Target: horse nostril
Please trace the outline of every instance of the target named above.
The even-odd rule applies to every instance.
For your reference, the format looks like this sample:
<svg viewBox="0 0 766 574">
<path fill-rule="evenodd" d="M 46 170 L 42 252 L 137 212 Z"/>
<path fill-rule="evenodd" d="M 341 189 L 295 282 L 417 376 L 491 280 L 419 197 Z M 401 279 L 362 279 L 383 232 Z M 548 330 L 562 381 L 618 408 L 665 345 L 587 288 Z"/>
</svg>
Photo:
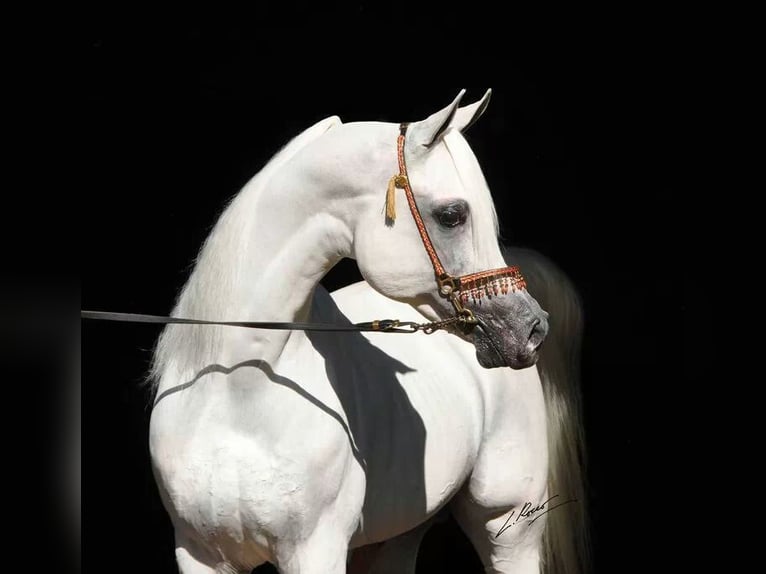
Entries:
<svg viewBox="0 0 766 574">
<path fill-rule="evenodd" d="M 536 351 L 540 347 L 544 340 L 547 332 L 539 317 L 535 321 L 531 327 L 527 345 L 531 351 Z"/>
</svg>

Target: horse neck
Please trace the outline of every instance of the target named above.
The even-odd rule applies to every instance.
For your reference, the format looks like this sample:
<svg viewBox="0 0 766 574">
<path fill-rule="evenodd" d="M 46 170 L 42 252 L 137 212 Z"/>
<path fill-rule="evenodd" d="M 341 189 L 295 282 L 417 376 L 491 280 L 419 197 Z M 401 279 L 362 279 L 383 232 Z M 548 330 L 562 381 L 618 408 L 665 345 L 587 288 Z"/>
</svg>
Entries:
<svg viewBox="0 0 766 574">
<path fill-rule="evenodd" d="M 181 293 L 173 315 L 200 319 L 242 321 L 304 321 L 308 319 L 314 289 L 321 278 L 338 260 L 351 252 L 352 233 L 343 215 L 353 211 L 353 198 L 334 198 L 333 193 L 348 186 L 332 174 L 332 170 L 316 168 L 328 157 L 310 143 L 275 169 L 266 169 L 245 186 L 224 212 L 203 247 L 192 275 Z M 290 335 L 287 331 L 250 330 L 222 327 L 170 325 L 162 334 L 155 357 L 155 378 L 187 376 L 214 362 L 234 363 L 245 354 L 250 358 L 255 349 L 264 360 L 277 357 Z"/>
<path fill-rule="evenodd" d="M 298 162 L 290 162 L 281 170 L 272 176 L 263 188 L 257 185 L 248 185 L 232 203 L 224 214 L 203 251 L 196 274 L 204 285 L 209 286 L 209 293 L 200 302 L 209 306 L 201 312 L 209 313 L 213 309 L 220 311 L 224 319 L 246 321 L 301 321 L 308 317 L 312 292 L 323 275 L 343 256 L 350 252 L 351 234 L 343 223 L 322 202 L 325 192 L 307 181 Z"/>
<path fill-rule="evenodd" d="M 242 248 L 238 261 L 239 265 L 232 292 L 232 303 L 246 320 L 291 321 L 307 319 L 313 290 L 323 275 L 342 257 L 350 253 L 351 235 L 347 227 L 322 204 L 323 192 L 299 182 L 296 186 L 294 174 L 286 174 L 285 178 L 258 198 L 246 211 L 250 218 L 245 235 L 241 239 Z M 288 200 L 284 199 L 287 192 L 291 194 Z"/>
</svg>

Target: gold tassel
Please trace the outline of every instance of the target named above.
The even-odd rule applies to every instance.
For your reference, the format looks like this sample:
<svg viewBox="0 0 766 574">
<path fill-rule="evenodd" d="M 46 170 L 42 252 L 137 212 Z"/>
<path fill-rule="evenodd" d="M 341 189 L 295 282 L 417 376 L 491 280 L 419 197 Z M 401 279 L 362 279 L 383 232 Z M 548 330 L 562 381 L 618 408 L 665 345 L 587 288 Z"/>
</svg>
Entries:
<svg viewBox="0 0 766 574">
<path fill-rule="evenodd" d="M 397 176 L 395 175 L 389 180 L 386 197 L 386 205 L 385 209 L 386 219 L 392 222 L 395 221 L 396 217 L 395 196 L 396 198 L 396 180 Z"/>
<path fill-rule="evenodd" d="M 391 177 L 388 184 L 386 199 L 386 219 L 392 222 L 396 220 L 396 188 L 404 188 L 406 181 L 406 177 L 398 174 Z"/>
</svg>

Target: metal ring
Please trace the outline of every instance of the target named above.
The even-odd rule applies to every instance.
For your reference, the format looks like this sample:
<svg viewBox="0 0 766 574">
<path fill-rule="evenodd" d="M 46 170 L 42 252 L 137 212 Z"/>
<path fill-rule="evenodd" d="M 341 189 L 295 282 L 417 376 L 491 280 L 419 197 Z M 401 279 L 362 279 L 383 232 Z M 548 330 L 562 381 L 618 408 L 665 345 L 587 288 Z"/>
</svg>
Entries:
<svg viewBox="0 0 766 574">
<path fill-rule="evenodd" d="M 456 288 L 456 283 L 455 278 L 450 275 L 446 274 L 443 276 L 438 278 L 439 291 L 442 296 L 446 297 L 450 297 Z"/>
</svg>

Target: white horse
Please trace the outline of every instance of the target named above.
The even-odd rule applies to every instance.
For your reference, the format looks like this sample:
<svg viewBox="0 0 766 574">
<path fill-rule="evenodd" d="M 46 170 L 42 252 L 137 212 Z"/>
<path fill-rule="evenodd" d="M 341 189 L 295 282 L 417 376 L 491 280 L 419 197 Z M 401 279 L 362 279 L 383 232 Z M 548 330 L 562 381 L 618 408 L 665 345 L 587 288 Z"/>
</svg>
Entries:
<svg viewBox="0 0 766 574">
<path fill-rule="evenodd" d="M 374 557 L 373 571 L 413 571 L 417 546 L 430 518 L 449 504 L 488 569 L 494 572 L 538 572 L 542 564 L 574 572 L 582 529 L 576 524 L 583 507 L 578 453 L 580 432 L 572 384 L 562 371 L 569 347 L 554 348 L 545 390 L 534 365 L 547 328 L 547 315 L 527 292 L 517 272 L 507 269 L 496 239 L 497 224 L 490 194 L 478 164 L 461 133 L 485 111 L 489 95 L 471 106 L 459 107 L 462 91 L 450 105 L 401 133 L 397 125 L 374 122 L 343 124 L 335 117 L 320 121 L 293 140 L 254 177 L 227 207 L 203 247 L 172 315 L 211 320 L 344 322 L 388 318 L 419 322 L 452 319 L 447 330 L 425 335 L 269 331 L 217 326 L 168 325 L 155 351 L 156 396 L 151 420 L 150 447 L 159 490 L 175 528 L 177 565 L 183 574 L 248 571 L 268 560 L 284 574 L 346 572 L 349 550 L 386 541 Z M 342 257 L 354 257 L 366 282 L 343 289 L 332 298 L 317 283 Z M 569 320 L 579 317 L 570 292 L 564 288 L 560 320 L 560 332 L 567 336 Z M 411 216 L 394 205 L 398 186 L 417 201 Z"/>
</svg>

